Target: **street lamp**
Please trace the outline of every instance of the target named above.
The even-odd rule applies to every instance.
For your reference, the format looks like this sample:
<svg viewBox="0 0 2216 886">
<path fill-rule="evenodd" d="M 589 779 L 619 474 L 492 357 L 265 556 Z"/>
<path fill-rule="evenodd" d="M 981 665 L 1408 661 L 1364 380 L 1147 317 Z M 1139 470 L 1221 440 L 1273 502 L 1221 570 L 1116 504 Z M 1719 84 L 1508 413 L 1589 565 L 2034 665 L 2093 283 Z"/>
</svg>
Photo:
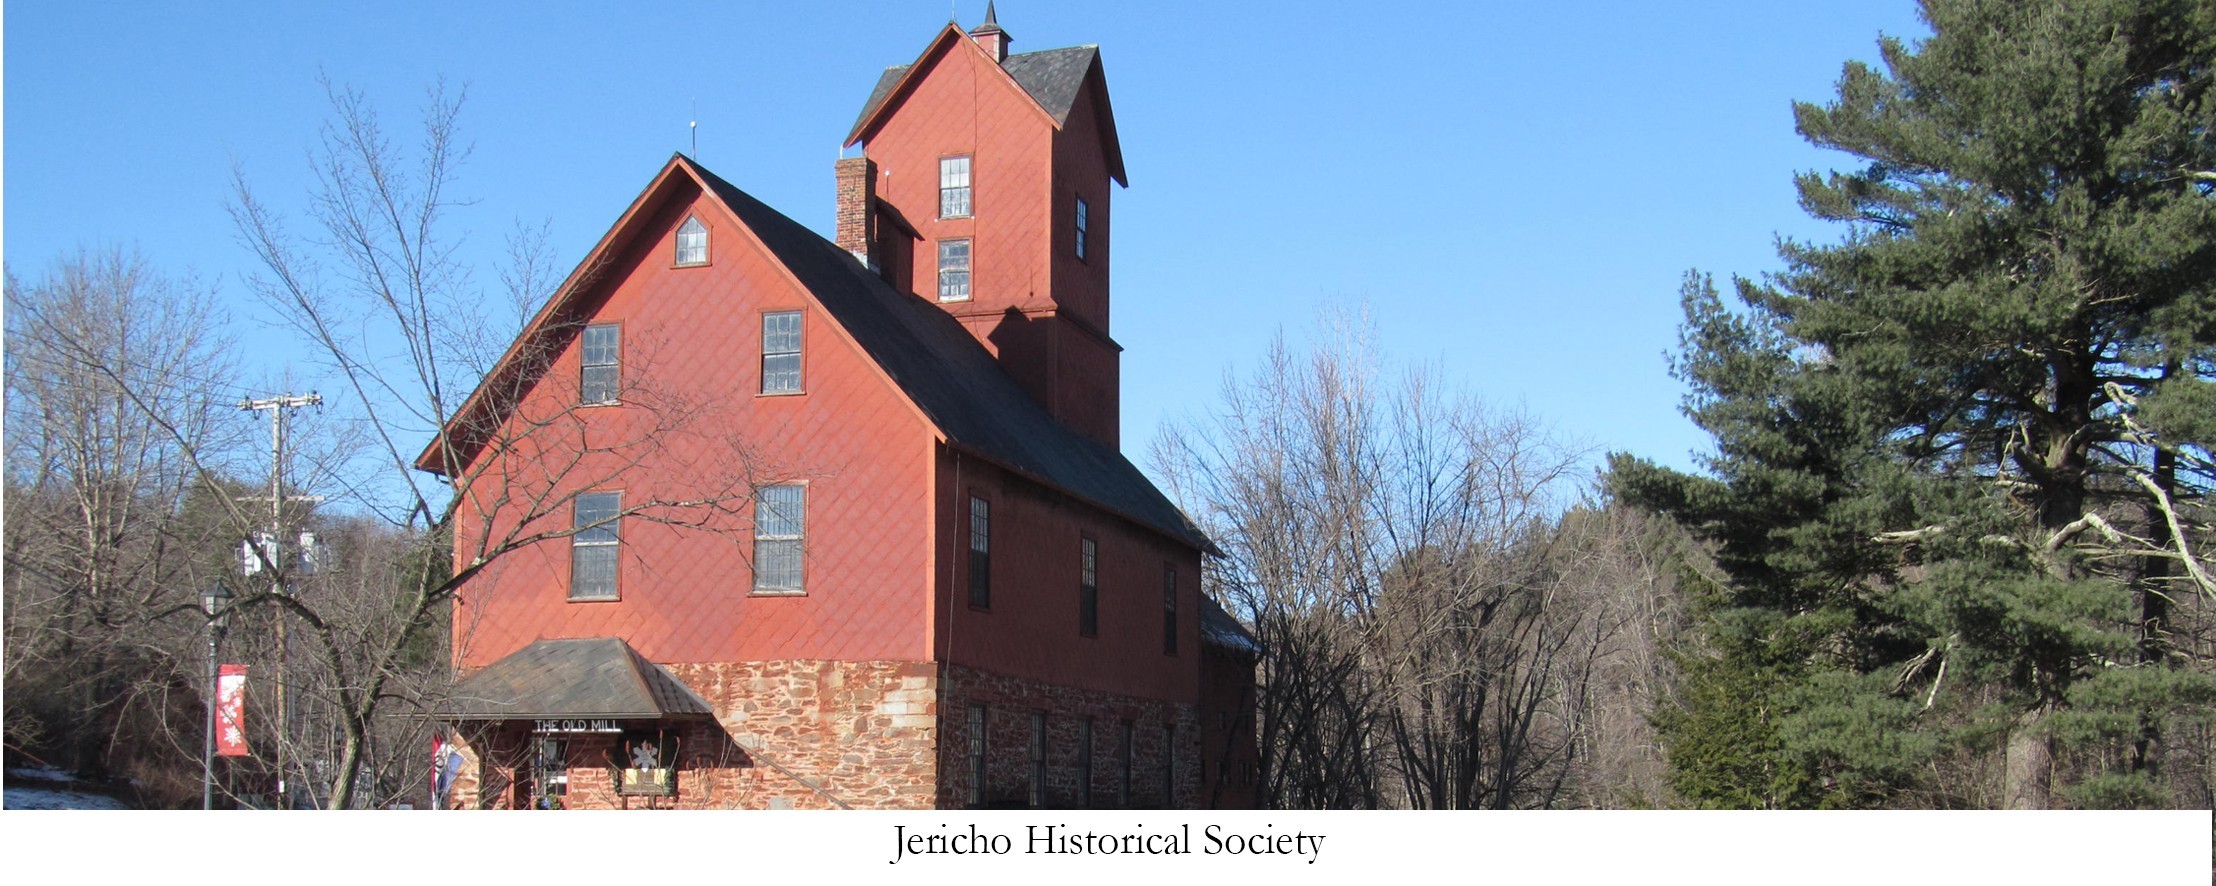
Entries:
<svg viewBox="0 0 2216 886">
<path fill-rule="evenodd" d="M 218 648 L 226 628 L 230 613 L 227 604 L 234 595 L 224 584 L 218 582 L 201 593 L 202 610 L 207 619 L 207 636 L 208 646 L 206 702 L 207 710 L 207 726 L 204 741 L 203 772 L 203 810 L 212 810 L 214 777 L 213 766 L 217 736 L 220 683 Z"/>
</svg>

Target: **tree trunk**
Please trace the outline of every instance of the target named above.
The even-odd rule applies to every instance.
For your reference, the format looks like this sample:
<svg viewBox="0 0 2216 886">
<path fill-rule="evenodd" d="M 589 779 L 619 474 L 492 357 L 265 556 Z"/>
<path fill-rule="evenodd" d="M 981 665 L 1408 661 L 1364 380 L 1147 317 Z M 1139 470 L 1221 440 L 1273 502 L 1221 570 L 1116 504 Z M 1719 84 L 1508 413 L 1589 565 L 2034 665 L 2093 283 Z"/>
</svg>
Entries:
<svg viewBox="0 0 2216 886">
<path fill-rule="evenodd" d="M 332 778 L 331 791 L 327 809 L 342 810 L 350 808 L 357 781 L 357 773 L 362 753 L 361 731 L 353 723 L 348 722 Z"/>
<path fill-rule="evenodd" d="M 2008 809 L 2051 809 L 2051 788 L 2053 753 L 2052 738 L 2041 729 L 2049 709 L 2043 705 L 2022 714 L 2008 736 L 2005 759 L 2004 795 Z"/>
</svg>

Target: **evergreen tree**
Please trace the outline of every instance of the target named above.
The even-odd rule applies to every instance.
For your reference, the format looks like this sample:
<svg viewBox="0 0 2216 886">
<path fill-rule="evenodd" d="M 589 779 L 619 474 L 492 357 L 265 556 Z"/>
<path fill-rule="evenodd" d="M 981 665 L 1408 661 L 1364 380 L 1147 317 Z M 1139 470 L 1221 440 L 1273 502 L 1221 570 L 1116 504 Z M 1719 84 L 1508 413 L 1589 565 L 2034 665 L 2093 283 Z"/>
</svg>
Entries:
<svg viewBox="0 0 2216 886">
<path fill-rule="evenodd" d="M 1786 272 L 1735 287 L 1745 310 L 1729 309 L 1704 277 L 1688 278 L 1679 376 L 1693 388 L 1686 409 L 1717 441 L 1702 477 L 1617 455 L 1611 484 L 1625 498 L 1671 515 L 1713 541 L 1725 582 L 1706 608 L 1708 647 L 1689 666 L 1677 706 L 1660 715 L 1679 789 L 1695 802 L 1718 805 L 2145 805 L 2166 803 L 2161 769 L 2168 729 L 2205 719 L 2214 690 L 2205 667 L 2175 639 L 2179 618 L 2200 618 L 2216 567 L 2208 492 L 2216 477 L 2216 192 L 2216 6 L 2204 0 L 1925 0 L 1926 41 L 1881 40 L 1883 70 L 1850 62 L 1830 104 L 1795 106 L 1802 136 L 1865 161 L 1859 171 L 1799 177 L 1803 209 L 1847 229 L 1838 244 L 1783 243 Z M 1934 778 L 1945 762 L 1981 777 Z"/>
</svg>

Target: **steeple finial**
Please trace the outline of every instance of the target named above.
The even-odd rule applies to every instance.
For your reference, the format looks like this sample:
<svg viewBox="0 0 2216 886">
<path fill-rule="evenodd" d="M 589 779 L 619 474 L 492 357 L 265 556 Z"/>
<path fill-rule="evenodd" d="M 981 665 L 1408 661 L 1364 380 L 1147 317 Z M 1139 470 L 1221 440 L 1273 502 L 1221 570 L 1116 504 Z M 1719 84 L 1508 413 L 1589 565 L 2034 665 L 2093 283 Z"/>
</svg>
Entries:
<svg viewBox="0 0 2216 886">
<path fill-rule="evenodd" d="M 996 62 L 1004 62 L 1008 54 L 1008 44 L 1012 41 L 1007 33 L 998 23 L 993 0 L 988 0 L 988 4 L 985 19 L 979 26 L 969 31 L 969 35 L 994 56 Z"/>
</svg>

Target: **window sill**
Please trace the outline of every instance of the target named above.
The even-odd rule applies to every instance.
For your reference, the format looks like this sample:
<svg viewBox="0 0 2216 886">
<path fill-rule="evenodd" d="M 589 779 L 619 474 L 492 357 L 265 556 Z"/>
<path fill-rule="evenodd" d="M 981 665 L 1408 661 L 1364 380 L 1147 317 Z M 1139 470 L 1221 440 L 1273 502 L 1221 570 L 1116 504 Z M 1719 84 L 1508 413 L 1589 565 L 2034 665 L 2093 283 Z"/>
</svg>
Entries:
<svg viewBox="0 0 2216 886">
<path fill-rule="evenodd" d="M 566 599 L 566 602 L 573 603 L 594 603 L 617 602 L 621 601 L 620 595 L 613 595 L 611 596 L 601 596 L 585 597 L 571 596 Z"/>
<path fill-rule="evenodd" d="M 712 260 L 692 263 L 674 263 L 669 266 L 672 269 L 687 269 L 709 267 L 713 265 Z"/>
<path fill-rule="evenodd" d="M 756 397 L 769 398 L 796 397 L 803 396 L 808 392 L 802 390 L 800 391 L 772 392 L 759 392 Z"/>
<path fill-rule="evenodd" d="M 950 215 L 943 215 L 936 218 L 940 221 L 961 220 L 969 220 L 974 218 L 974 213 L 970 214 Z"/>
<path fill-rule="evenodd" d="M 962 303 L 972 301 L 972 296 L 968 296 L 950 297 L 942 296 L 937 299 L 941 304 Z"/>
<path fill-rule="evenodd" d="M 785 598 L 806 597 L 808 592 L 804 589 L 772 589 L 768 590 L 757 589 L 749 592 L 747 596 L 752 597 L 777 598 L 781 597 Z"/>
<path fill-rule="evenodd" d="M 621 400 L 601 400 L 603 401 L 582 402 L 578 404 L 578 408 L 588 408 L 611 407 L 619 406 L 623 405 Z"/>
</svg>

